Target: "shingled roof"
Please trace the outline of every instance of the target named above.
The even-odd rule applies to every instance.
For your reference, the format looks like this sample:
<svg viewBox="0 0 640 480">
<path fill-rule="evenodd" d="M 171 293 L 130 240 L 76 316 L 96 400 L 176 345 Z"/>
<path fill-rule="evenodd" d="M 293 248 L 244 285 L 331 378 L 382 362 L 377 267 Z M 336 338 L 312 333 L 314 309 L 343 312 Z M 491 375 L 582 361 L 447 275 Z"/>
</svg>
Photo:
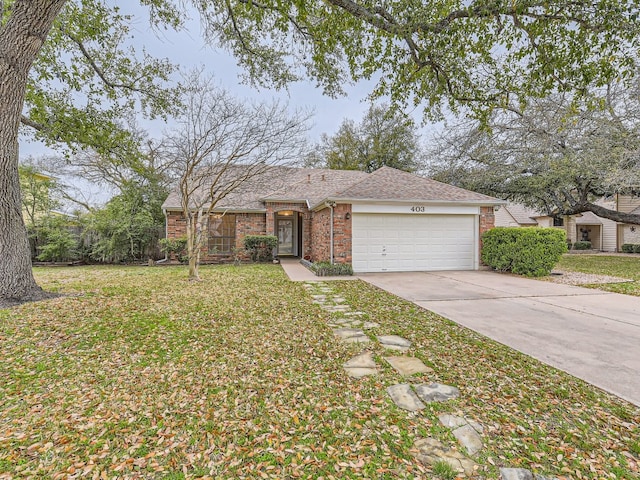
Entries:
<svg viewBox="0 0 640 480">
<path fill-rule="evenodd" d="M 279 190 L 268 194 L 262 198 L 266 201 L 278 201 L 283 202 L 303 199 L 307 202 L 309 206 L 314 206 L 340 191 L 364 179 L 368 178 L 370 174 L 361 171 L 349 170 L 313 169 L 301 169 L 300 175 L 301 179 L 295 183 L 289 184 Z"/>
<path fill-rule="evenodd" d="M 389 167 L 385 166 L 370 174 L 365 178 L 332 196 L 336 199 L 365 200 L 412 201 L 429 202 L 444 202 L 503 203 L 495 198 L 443 183 Z"/>
<path fill-rule="evenodd" d="M 327 200 L 350 201 L 396 201 L 462 203 L 485 204 L 491 205 L 505 203 L 492 197 L 442 183 L 389 167 L 383 167 L 370 174 L 361 171 L 278 167 L 273 167 L 269 172 L 267 182 L 264 177 L 251 178 L 217 204 L 217 209 L 225 209 L 239 211 L 265 211 L 264 202 L 304 202 L 312 209 Z M 176 210 L 181 208 L 179 191 L 175 189 L 168 197 L 162 207 L 166 210 Z"/>
<path fill-rule="evenodd" d="M 535 219 L 539 217 L 547 216 L 546 215 L 523 205 L 518 203 L 513 203 L 509 202 L 508 204 L 504 206 L 504 207 L 519 225 L 537 225 L 538 223 Z"/>
</svg>

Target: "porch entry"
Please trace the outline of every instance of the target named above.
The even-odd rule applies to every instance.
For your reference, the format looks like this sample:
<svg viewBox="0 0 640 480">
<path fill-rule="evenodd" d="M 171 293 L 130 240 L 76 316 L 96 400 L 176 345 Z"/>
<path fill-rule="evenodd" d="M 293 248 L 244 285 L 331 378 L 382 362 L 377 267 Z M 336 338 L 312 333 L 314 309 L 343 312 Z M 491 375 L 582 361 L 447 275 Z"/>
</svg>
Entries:
<svg viewBox="0 0 640 480">
<path fill-rule="evenodd" d="M 300 213 L 293 211 L 281 211 L 276 214 L 275 223 L 276 221 L 275 229 L 278 240 L 277 256 L 290 256 L 297 257 L 302 255 L 302 219 Z"/>
</svg>

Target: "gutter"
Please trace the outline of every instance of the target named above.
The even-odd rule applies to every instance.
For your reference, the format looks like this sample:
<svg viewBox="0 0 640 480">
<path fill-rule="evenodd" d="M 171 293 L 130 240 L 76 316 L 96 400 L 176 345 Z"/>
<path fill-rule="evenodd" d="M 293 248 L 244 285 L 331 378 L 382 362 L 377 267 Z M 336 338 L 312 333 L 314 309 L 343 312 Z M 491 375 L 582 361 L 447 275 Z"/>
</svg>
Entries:
<svg viewBox="0 0 640 480">
<path fill-rule="evenodd" d="M 328 197 L 323 200 L 311 208 L 311 210 L 318 210 L 327 207 L 329 203 L 371 204 L 394 204 L 409 205 L 414 204 L 440 206 L 487 206 L 506 205 L 508 201 L 497 199 L 495 201 L 483 200 L 423 200 L 417 199 L 413 200 L 397 199 L 383 199 L 375 198 L 367 199 L 363 198 L 333 197 Z"/>
<path fill-rule="evenodd" d="M 167 238 L 168 230 L 168 222 L 167 209 L 162 209 L 163 213 L 165 217 L 165 238 Z M 166 252 L 165 251 L 165 255 L 164 259 L 163 259 L 156 261 L 156 264 L 160 263 L 164 263 L 168 261 L 168 256 Z"/>
<path fill-rule="evenodd" d="M 336 206 L 336 202 L 326 201 L 325 205 L 330 208 L 330 264 L 333 265 L 334 263 L 334 207 Z"/>
</svg>

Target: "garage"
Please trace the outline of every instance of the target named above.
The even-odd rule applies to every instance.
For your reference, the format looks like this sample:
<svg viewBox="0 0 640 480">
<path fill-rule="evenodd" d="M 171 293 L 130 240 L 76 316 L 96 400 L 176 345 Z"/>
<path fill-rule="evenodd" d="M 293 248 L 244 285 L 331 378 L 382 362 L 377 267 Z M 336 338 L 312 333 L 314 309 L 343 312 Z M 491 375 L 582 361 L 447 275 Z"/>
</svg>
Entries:
<svg viewBox="0 0 640 480">
<path fill-rule="evenodd" d="M 355 208 L 352 220 L 352 262 L 354 271 L 359 273 L 370 272 L 403 271 L 476 270 L 478 261 L 477 215 L 469 214 L 412 214 L 390 213 L 356 213 Z"/>
</svg>

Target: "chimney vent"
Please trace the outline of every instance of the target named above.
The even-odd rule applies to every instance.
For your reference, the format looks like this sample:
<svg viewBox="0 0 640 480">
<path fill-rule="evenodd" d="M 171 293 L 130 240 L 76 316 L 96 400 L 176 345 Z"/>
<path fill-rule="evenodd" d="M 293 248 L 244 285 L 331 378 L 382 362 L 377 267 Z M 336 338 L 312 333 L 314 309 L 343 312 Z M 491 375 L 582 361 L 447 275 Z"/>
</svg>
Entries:
<svg viewBox="0 0 640 480">
<path fill-rule="evenodd" d="M 323 173 L 321 179 L 323 181 L 325 181 L 325 176 Z"/>
</svg>

